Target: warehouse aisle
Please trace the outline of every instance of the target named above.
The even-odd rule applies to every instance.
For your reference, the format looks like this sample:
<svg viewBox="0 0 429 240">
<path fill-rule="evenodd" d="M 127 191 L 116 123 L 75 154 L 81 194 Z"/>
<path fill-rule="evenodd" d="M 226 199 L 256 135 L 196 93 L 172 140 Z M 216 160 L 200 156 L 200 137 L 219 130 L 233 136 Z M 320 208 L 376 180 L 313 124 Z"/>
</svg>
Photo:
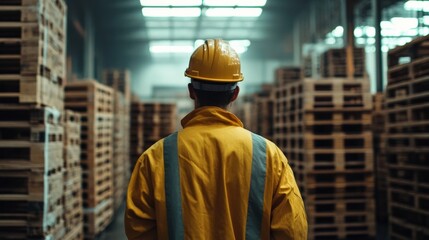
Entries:
<svg viewBox="0 0 429 240">
<path fill-rule="evenodd" d="M 125 210 L 125 200 L 124 202 L 119 209 L 116 214 L 112 222 L 107 228 L 101 235 L 98 239 L 99 240 L 125 240 L 127 239 L 124 231 L 124 223 L 123 218 Z"/>
</svg>

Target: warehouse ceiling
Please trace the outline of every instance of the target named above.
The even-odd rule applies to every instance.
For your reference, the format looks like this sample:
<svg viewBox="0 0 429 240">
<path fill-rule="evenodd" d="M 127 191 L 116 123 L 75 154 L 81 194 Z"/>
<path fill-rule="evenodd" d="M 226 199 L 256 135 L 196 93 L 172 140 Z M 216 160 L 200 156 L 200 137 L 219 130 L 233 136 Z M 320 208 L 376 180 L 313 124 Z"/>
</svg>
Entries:
<svg viewBox="0 0 429 240">
<path fill-rule="evenodd" d="M 154 56 L 149 50 L 151 46 L 159 44 L 164 45 L 194 45 L 196 40 L 210 38 L 222 38 L 228 40 L 246 40 L 241 42 L 236 42 L 244 52 L 248 46 L 249 53 L 260 57 L 283 58 L 292 52 L 292 46 L 285 46 L 286 40 L 292 29 L 292 21 L 299 11 L 305 8 L 308 1 L 302 0 L 267 0 L 265 5 L 261 6 L 262 14 L 256 17 L 247 17 L 239 16 L 217 17 L 209 16 L 212 6 L 204 5 L 208 2 L 225 2 L 225 4 L 220 4 L 214 8 L 221 8 L 221 14 L 227 13 L 226 5 L 234 1 L 202 1 L 197 8 L 202 12 L 192 13 L 194 17 L 145 17 L 142 13 L 142 3 L 138 0 L 95 0 L 96 18 L 95 18 L 98 34 L 105 45 L 104 49 L 110 49 L 108 55 L 120 59 L 134 60 Z M 244 9 L 245 14 L 256 13 L 251 6 L 234 7 Z M 187 7 L 182 6 L 170 12 L 174 15 L 180 14 L 180 10 Z M 254 0 L 240 2 L 260 4 L 266 1 Z M 158 0 L 157 2 L 171 2 L 164 0 Z M 183 47 L 181 51 L 190 51 Z M 176 3 L 181 1 L 170 1 Z"/>
</svg>

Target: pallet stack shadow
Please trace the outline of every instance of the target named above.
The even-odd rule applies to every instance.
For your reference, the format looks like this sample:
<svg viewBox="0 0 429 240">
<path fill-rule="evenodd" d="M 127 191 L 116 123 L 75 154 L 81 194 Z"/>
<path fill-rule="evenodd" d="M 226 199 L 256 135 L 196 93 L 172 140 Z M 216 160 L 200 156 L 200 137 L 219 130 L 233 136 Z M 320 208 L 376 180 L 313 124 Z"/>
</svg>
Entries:
<svg viewBox="0 0 429 240">
<path fill-rule="evenodd" d="M 144 142 L 144 135 L 143 112 L 143 104 L 137 97 L 133 96 L 131 106 L 131 115 L 130 124 L 131 128 L 130 137 L 130 171 L 132 172 L 134 168 L 136 162 L 143 152 Z"/>
<path fill-rule="evenodd" d="M 63 239 L 66 240 L 79 240 L 83 239 L 83 215 L 82 192 L 81 185 L 82 187 L 82 172 L 80 164 L 80 155 L 81 151 L 80 149 L 81 127 L 80 121 L 81 115 L 70 110 L 66 110 L 64 113 L 64 160 L 64 193 L 63 197 L 64 207 L 64 225 L 66 230 L 66 234 Z"/>
<path fill-rule="evenodd" d="M 366 77 L 356 77 L 351 79 L 335 77 L 341 75 L 334 72 L 322 79 L 301 78 L 297 68 L 282 68 L 283 74 L 278 75 L 276 90 L 276 101 L 274 111 L 275 141 L 284 152 L 291 164 L 304 199 L 308 216 L 309 228 L 309 239 L 375 239 L 375 221 L 373 161 L 371 124 L 372 120 L 372 100 L 369 81 Z M 328 66 L 330 70 L 337 68 Z"/>
<path fill-rule="evenodd" d="M 418 38 L 403 46 L 391 50 L 388 55 L 388 82 L 385 99 L 386 109 L 386 158 L 388 173 L 389 234 L 391 239 L 429 239 L 429 230 L 428 226 L 429 216 L 429 109 L 429 46 L 429 36 Z M 408 63 L 401 64 L 404 59 Z"/>
<path fill-rule="evenodd" d="M 154 103 L 145 102 L 143 105 L 143 124 L 144 128 L 143 137 L 143 150 L 146 150 L 156 142 L 174 132 L 176 128 L 176 121 L 177 109 L 175 104 L 163 103 Z"/>
<path fill-rule="evenodd" d="M 81 150 L 80 163 L 82 170 L 82 194 L 84 210 L 84 229 L 85 239 L 94 239 L 110 223 L 113 213 L 113 193 L 112 168 L 113 110 L 114 92 L 112 88 L 108 87 L 93 80 L 83 80 L 67 83 L 65 89 L 65 107 L 81 114 Z"/>
<path fill-rule="evenodd" d="M 63 216 L 63 127 L 61 118 L 64 92 L 63 84 L 65 65 L 65 28 L 66 6 L 64 1 L 33 0 L 1 1 L 0 9 L 0 153 L 0 239 L 60 239 L 65 235 Z"/>
<path fill-rule="evenodd" d="M 103 76 L 103 82 L 114 89 L 114 109 L 113 154 L 113 187 L 114 191 L 113 196 L 115 210 L 119 208 L 123 202 L 130 173 L 130 163 L 129 159 L 130 155 L 130 102 L 131 98 L 130 79 L 130 75 L 129 71 L 123 70 L 105 70 Z"/>
</svg>

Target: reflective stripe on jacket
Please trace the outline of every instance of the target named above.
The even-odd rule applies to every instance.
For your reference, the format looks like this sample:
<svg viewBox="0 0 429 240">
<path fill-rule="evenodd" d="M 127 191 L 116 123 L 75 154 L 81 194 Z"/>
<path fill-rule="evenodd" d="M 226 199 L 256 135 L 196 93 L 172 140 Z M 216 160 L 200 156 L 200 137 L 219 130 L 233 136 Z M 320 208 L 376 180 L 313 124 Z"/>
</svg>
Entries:
<svg viewBox="0 0 429 240">
<path fill-rule="evenodd" d="M 302 200 L 291 170 L 284 155 L 273 143 L 244 129 L 241 122 L 231 113 L 217 107 L 204 107 L 193 111 L 181 121 L 184 129 L 156 143 L 141 156 L 137 162 L 129 184 L 125 220 L 126 233 L 129 239 L 307 239 L 307 225 Z"/>
</svg>

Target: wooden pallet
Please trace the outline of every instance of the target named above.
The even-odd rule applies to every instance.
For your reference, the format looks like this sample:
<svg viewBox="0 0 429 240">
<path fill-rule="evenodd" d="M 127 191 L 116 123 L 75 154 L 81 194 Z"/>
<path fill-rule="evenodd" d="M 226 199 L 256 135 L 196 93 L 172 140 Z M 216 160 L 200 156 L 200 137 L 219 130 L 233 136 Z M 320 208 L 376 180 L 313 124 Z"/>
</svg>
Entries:
<svg viewBox="0 0 429 240">
<path fill-rule="evenodd" d="M 82 222 L 74 226 L 73 230 L 72 228 L 68 233 L 67 232 L 63 238 L 63 240 L 82 240 L 84 239 L 83 230 L 83 224 Z"/>
<path fill-rule="evenodd" d="M 62 144 L 63 128 L 60 124 L 60 113 L 56 110 L 52 108 L 38 108 L 16 105 L 0 105 L 0 114 L 2 118 L 0 121 L 0 170 L 17 170 L 21 169 L 24 170 L 34 168 L 46 168 L 51 171 L 60 171 L 62 167 L 63 157 Z"/>
<path fill-rule="evenodd" d="M 112 200 L 105 200 L 98 205 L 94 208 L 85 208 L 84 211 L 85 214 L 84 223 L 85 239 L 96 239 L 96 236 L 104 230 L 111 221 L 113 214 L 113 204 Z"/>
<path fill-rule="evenodd" d="M 285 82 L 290 82 L 295 81 L 301 79 L 302 75 L 302 69 L 298 67 L 282 67 L 275 70 L 275 81 L 276 83 L 281 85 L 287 83 Z"/>
<path fill-rule="evenodd" d="M 0 171 L 0 187 L 2 190 L 0 196 L 1 210 L 0 219 L 0 238 L 5 239 L 10 238 L 18 233 L 23 234 L 16 238 L 35 237 L 42 237 L 56 234 L 57 228 L 63 228 L 62 214 L 63 212 L 62 198 L 63 190 L 62 186 L 63 180 L 61 171 L 48 173 L 41 169 L 33 169 L 29 171 L 16 170 Z M 10 227 L 10 232 L 3 232 L 1 228 Z M 22 233 L 21 231 L 26 228 Z"/>
<path fill-rule="evenodd" d="M 113 148 L 113 204 L 115 209 L 118 209 L 121 205 L 124 199 L 126 186 L 126 180 L 130 170 L 129 164 L 130 150 L 129 146 L 130 138 L 130 102 L 128 98 L 121 92 L 115 91 L 114 123 Z M 123 84 L 116 87 L 118 88 L 122 86 L 121 88 L 125 87 Z"/>
<path fill-rule="evenodd" d="M 76 240 L 83 239 L 83 215 L 82 192 L 81 188 L 82 182 L 82 172 L 80 164 L 80 155 L 81 151 L 80 146 L 81 129 L 80 114 L 67 109 L 64 114 L 64 193 L 63 197 L 64 207 L 64 214 L 63 216 L 64 220 L 65 234 L 64 239 Z"/>
<path fill-rule="evenodd" d="M 64 179 L 64 194 L 63 198 L 64 206 L 64 217 L 63 215 L 64 221 L 65 230 L 66 235 L 73 235 L 69 238 L 76 235 L 80 235 L 76 232 L 76 227 L 80 225 L 80 231 L 83 236 L 83 230 L 82 226 L 83 220 L 83 211 L 81 183 L 81 171 L 78 165 L 74 170 L 72 175 L 75 177 L 71 178 Z"/>
<path fill-rule="evenodd" d="M 130 71 L 126 70 L 112 69 L 108 69 L 103 71 L 103 83 L 124 94 L 124 95 L 128 102 L 131 101 L 131 76 Z"/>
<path fill-rule="evenodd" d="M 63 1 L 23 1 L 18 4 L 11 2 L 9 6 L 7 3 L 0 6 L 0 11 L 4 17 L 0 21 L 0 103 L 21 103 L 30 104 L 38 106 L 53 106 L 60 110 L 63 108 L 63 102 L 64 92 L 63 85 L 65 70 L 65 15 L 66 7 Z"/>
<path fill-rule="evenodd" d="M 143 124 L 144 128 L 143 133 L 143 137 L 144 143 L 143 150 L 145 150 L 157 141 L 167 136 L 172 133 L 175 129 L 176 119 L 176 104 L 158 103 L 154 103 L 144 102 L 143 105 Z"/>
<path fill-rule="evenodd" d="M 113 192 L 113 163 L 112 154 L 113 150 L 114 106 L 114 90 L 109 87 L 92 80 L 83 80 L 66 84 L 65 91 L 66 107 L 81 114 L 81 147 L 80 164 L 82 168 L 82 189 L 83 205 L 84 209 L 92 209 L 99 205 L 100 203 L 111 200 Z M 85 232 L 85 236 L 91 236 L 95 237 L 94 232 L 89 232 L 89 227 L 84 227 Z M 84 210 L 84 218 L 88 218 L 90 214 Z M 93 221 L 104 221 L 104 219 L 96 219 Z M 113 209 L 108 210 L 113 212 Z"/>
<path fill-rule="evenodd" d="M 373 154 L 372 150 L 373 138 L 371 131 L 372 119 L 371 112 L 373 108 L 368 79 L 362 77 L 351 79 L 340 77 L 309 79 L 305 78 L 292 81 L 277 82 L 274 94 L 274 140 L 286 155 L 293 170 L 304 199 L 310 224 L 309 233 L 310 239 L 343 239 L 348 235 L 352 240 L 352 235 L 361 239 L 370 239 L 375 237 L 374 218 L 366 218 L 363 222 L 358 224 L 362 229 L 358 231 L 353 229 L 353 223 L 349 223 L 336 219 L 337 209 L 354 201 L 364 201 L 366 208 L 361 210 L 359 214 L 374 214 L 374 197 Z M 316 207 L 328 203 L 337 207 L 322 213 L 315 212 Z M 323 223 L 320 217 L 334 219 L 332 224 Z M 353 211 L 343 211 L 348 214 L 353 214 Z"/>
<path fill-rule="evenodd" d="M 340 49 L 330 49 L 325 52 L 321 57 L 321 73 L 323 77 L 347 77 L 347 72 L 346 51 L 345 47 Z M 354 56 L 354 77 L 366 77 L 365 64 L 365 53 L 363 48 L 355 48 L 353 52 Z"/>
<path fill-rule="evenodd" d="M 112 162 L 105 162 L 104 164 L 93 167 L 88 169 L 84 168 L 82 170 L 82 179 L 83 201 L 84 207 L 92 207 L 96 206 L 101 202 L 112 197 L 113 186 L 112 177 Z"/>
<path fill-rule="evenodd" d="M 429 52 L 428 41 L 429 43 L 429 36 L 425 36 L 417 38 L 410 42 L 402 46 L 397 47 L 389 51 L 388 56 L 388 65 L 389 69 L 396 66 L 401 65 L 403 60 L 408 60 L 408 63 L 424 57 L 428 56 Z"/>
</svg>

